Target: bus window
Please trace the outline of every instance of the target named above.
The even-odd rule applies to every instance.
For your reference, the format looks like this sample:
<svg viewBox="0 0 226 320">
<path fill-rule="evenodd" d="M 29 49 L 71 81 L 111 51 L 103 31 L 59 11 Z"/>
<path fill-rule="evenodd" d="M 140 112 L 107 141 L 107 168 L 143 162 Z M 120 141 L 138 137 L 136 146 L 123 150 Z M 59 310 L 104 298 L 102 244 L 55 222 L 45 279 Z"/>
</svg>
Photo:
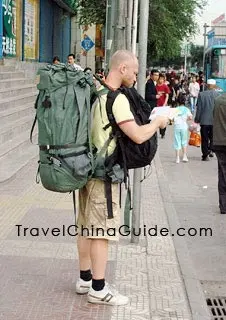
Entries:
<svg viewBox="0 0 226 320">
<path fill-rule="evenodd" d="M 211 76 L 211 54 L 209 51 L 205 56 L 205 71 L 206 79 L 209 79 Z"/>
<path fill-rule="evenodd" d="M 214 49 L 212 53 L 211 68 L 211 76 L 214 78 L 226 78 L 226 50 L 224 49 Z"/>
<path fill-rule="evenodd" d="M 218 51 L 219 50 L 215 49 L 213 51 L 211 62 L 211 76 L 214 77 L 214 78 L 219 76 L 219 56 Z"/>
</svg>

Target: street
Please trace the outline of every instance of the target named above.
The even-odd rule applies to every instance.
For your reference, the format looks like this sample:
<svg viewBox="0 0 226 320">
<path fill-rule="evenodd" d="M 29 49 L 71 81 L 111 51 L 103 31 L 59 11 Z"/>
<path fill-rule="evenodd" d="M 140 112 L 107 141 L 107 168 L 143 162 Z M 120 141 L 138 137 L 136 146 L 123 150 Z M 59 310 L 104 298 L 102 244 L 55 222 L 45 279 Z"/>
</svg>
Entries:
<svg viewBox="0 0 226 320">
<path fill-rule="evenodd" d="M 159 151 L 153 164 L 150 176 L 143 182 L 141 227 L 152 228 L 157 225 L 158 229 L 168 228 L 175 233 L 177 227 L 176 218 L 178 216 L 179 226 L 186 229 L 212 227 L 213 236 L 194 237 L 162 236 L 158 233 L 155 237 L 141 235 L 139 245 L 130 244 L 130 237 L 121 237 L 119 245 L 111 244 L 107 273 L 107 281 L 116 285 L 119 290 L 130 297 L 130 304 L 124 307 L 114 307 L 91 305 L 86 302 L 86 296 L 75 295 L 75 282 L 79 274 L 78 261 L 76 249 L 76 238 L 61 231 L 74 223 L 71 195 L 48 192 L 42 186 L 35 183 L 37 162 L 33 160 L 10 181 L 0 184 L 1 211 L 0 216 L 0 248 L 1 292 L 0 319 L 14 320 L 23 319 L 66 319 L 141 320 L 145 319 L 162 320 L 172 320 L 211 319 L 207 314 L 207 308 L 204 297 L 219 295 L 219 290 L 224 291 L 226 262 L 225 251 L 226 235 L 224 231 L 226 224 L 226 217 L 219 215 L 217 197 L 217 163 L 215 157 L 209 162 L 201 162 L 200 148 L 188 147 L 189 163 L 176 164 L 172 141 L 172 127 L 169 125 L 165 139 L 159 139 Z M 50 232 L 54 228 L 59 228 L 61 233 L 57 235 Z M 196 302 L 190 296 L 199 294 Z M 193 266 L 195 276 L 192 275 L 190 266 Z"/>
<path fill-rule="evenodd" d="M 201 148 L 190 146 L 188 150 L 189 163 L 174 164 L 174 153 L 171 145 L 168 141 L 173 141 L 172 131 L 169 127 L 166 140 L 159 140 L 159 144 L 160 156 L 163 168 L 168 181 L 171 194 L 180 222 L 181 227 L 188 229 L 193 228 L 198 230 L 201 228 L 212 228 L 212 236 L 204 236 L 186 237 L 188 246 L 199 280 L 208 281 L 225 281 L 225 272 L 226 258 L 225 254 L 226 234 L 226 216 L 220 214 L 218 206 L 217 177 L 217 162 L 216 157 L 212 158 L 210 162 L 205 162 L 201 161 Z"/>
</svg>

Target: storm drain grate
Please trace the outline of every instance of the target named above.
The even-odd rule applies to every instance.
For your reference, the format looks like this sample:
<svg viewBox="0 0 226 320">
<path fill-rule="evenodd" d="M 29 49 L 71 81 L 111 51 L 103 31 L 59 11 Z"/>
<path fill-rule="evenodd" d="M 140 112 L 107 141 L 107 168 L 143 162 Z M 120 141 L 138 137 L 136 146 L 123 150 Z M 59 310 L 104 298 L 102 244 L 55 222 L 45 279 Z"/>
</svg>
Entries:
<svg viewBox="0 0 226 320">
<path fill-rule="evenodd" d="M 216 297 L 214 298 L 207 298 L 206 301 L 209 308 L 211 312 L 212 318 L 214 320 L 226 320 L 226 297 Z"/>
</svg>

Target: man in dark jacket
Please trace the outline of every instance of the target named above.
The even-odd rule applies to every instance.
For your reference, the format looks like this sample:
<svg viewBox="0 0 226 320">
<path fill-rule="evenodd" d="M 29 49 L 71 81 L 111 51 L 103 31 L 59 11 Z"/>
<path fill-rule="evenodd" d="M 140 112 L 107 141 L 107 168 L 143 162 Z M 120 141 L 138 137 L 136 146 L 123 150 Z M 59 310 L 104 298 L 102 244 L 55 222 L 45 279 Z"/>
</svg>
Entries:
<svg viewBox="0 0 226 320">
<path fill-rule="evenodd" d="M 145 99 L 149 104 L 150 105 L 152 110 L 156 107 L 157 107 L 157 101 L 160 97 L 160 95 L 158 93 L 156 88 L 157 82 L 159 78 L 159 71 L 156 69 L 152 69 L 151 72 L 150 79 L 147 81 L 145 91 Z M 165 129 L 160 129 L 160 134 L 162 138 L 164 138 L 166 129 L 164 128 Z"/>
<path fill-rule="evenodd" d="M 156 106 L 157 108 L 157 101 L 160 96 L 157 93 L 156 86 L 159 76 L 159 71 L 156 69 L 152 69 L 151 72 L 150 79 L 147 81 L 145 91 L 145 99 L 149 104 L 153 110 Z"/>
<path fill-rule="evenodd" d="M 208 156 L 213 157 L 213 116 L 214 102 L 215 98 L 219 95 L 219 92 L 215 91 L 216 83 L 217 82 L 213 79 L 209 79 L 207 82 L 208 90 L 200 93 L 198 97 L 197 105 L 197 109 L 195 118 L 195 122 L 200 124 L 201 128 L 201 138 L 202 160 L 204 161 L 208 161 L 210 157 Z"/>
<path fill-rule="evenodd" d="M 221 94 L 215 101 L 214 113 L 213 120 L 213 148 L 216 154 L 218 161 L 218 182 L 219 202 L 219 206 L 221 214 L 226 214 L 226 94 Z"/>
</svg>

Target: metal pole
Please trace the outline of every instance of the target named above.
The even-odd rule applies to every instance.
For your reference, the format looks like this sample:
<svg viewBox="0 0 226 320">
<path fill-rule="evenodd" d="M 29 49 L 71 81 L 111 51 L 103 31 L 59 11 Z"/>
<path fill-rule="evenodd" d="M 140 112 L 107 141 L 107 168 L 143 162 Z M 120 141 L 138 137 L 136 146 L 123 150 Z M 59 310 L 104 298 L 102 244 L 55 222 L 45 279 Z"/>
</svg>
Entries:
<svg viewBox="0 0 226 320">
<path fill-rule="evenodd" d="M 131 50 L 132 42 L 132 25 L 133 9 L 133 0 L 127 0 L 127 16 L 126 33 L 126 48 L 127 50 Z"/>
<path fill-rule="evenodd" d="M 184 65 L 184 72 L 186 76 L 187 70 L 187 56 L 188 52 L 186 51 L 188 51 L 188 47 L 187 42 L 185 46 L 185 50 Z"/>
<path fill-rule="evenodd" d="M 114 51 L 114 48 L 113 41 L 115 33 L 116 17 L 116 1 L 114 0 L 113 1 L 111 0 L 111 26 L 109 40 L 110 38 L 111 47 L 108 52 L 109 55 L 108 60 L 109 62 L 110 60 L 110 58 Z"/>
<path fill-rule="evenodd" d="M 149 0 L 140 0 L 140 14 L 139 37 L 139 62 L 138 85 L 138 91 L 144 98 L 145 92 L 146 67 L 147 63 L 147 48 L 148 30 L 149 8 Z M 141 185 L 142 169 L 134 169 L 134 178 L 133 182 L 134 186 L 133 191 L 133 209 L 132 222 L 131 243 L 139 243 L 139 237 L 133 234 L 133 230 L 137 232 L 139 231 L 140 223 L 140 217 L 141 195 Z"/>
<path fill-rule="evenodd" d="M 203 27 L 204 27 L 204 35 L 203 33 L 204 38 L 204 42 L 203 57 L 203 71 L 204 73 L 205 63 L 205 58 L 206 44 L 207 29 L 207 27 L 208 27 L 206 23 L 205 23 Z"/>
<path fill-rule="evenodd" d="M 125 49 L 126 45 L 125 44 L 125 6 L 126 2 L 123 0 L 116 0 L 117 4 L 117 8 L 115 13 L 116 15 L 116 19 L 114 37 L 114 52 L 118 50 Z"/>
<path fill-rule="evenodd" d="M 132 31 L 132 51 L 135 55 L 136 54 L 136 50 L 137 36 L 137 28 L 138 12 L 138 0 L 133 0 L 133 14 Z"/>
<path fill-rule="evenodd" d="M 207 78 L 207 74 L 205 74 L 205 53 L 206 49 L 207 35 L 207 29 L 209 26 L 205 23 L 203 27 L 204 27 L 204 32 L 203 37 L 204 35 L 204 41 L 203 56 L 203 67 L 204 81 L 207 80 L 205 81 L 209 80 Z M 205 86 L 203 83 L 202 91 L 204 91 L 205 90 Z"/>
<path fill-rule="evenodd" d="M 109 62 L 109 52 L 111 48 L 111 44 L 112 40 L 110 39 L 111 25 L 111 0 L 107 0 L 106 13 L 105 33 L 105 70 L 107 69 Z"/>
</svg>

